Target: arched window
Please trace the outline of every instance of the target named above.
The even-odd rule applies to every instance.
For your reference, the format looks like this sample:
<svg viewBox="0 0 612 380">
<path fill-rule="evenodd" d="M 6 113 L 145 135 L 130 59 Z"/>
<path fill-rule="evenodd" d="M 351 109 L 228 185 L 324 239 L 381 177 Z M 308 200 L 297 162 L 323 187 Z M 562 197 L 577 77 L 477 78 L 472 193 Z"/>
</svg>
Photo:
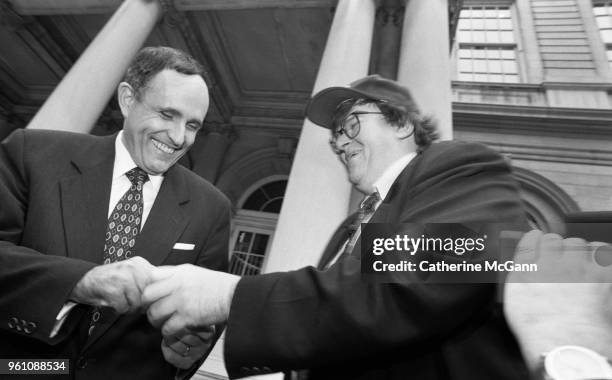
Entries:
<svg viewBox="0 0 612 380">
<path fill-rule="evenodd" d="M 563 234 L 565 232 L 564 219 L 566 214 L 579 211 L 579 207 L 571 197 L 562 189 L 554 183 L 546 178 L 530 170 L 518 167 L 514 167 L 513 172 L 519 183 L 521 192 L 521 197 L 524 203 L 526 211 L 528 215 L 528 220 L 532 228 L 537 228 L 547 232 L 551 232 Z"/>
<path fill-rule="evenodd" d="M 241 276 L 259 274 L 264 263 L 266 254 L 269 248 L 282 204 L 287 184 L 287 176 L 273 176 L 258 182 L 249 188 L 238 203 L 240 208 L 236 214 L 232 236 L 232 252 L 230 260 L 230 272 Z"/>
<path fill-rule="evenodd" d="M 254 190 L 243 203 L 242 209 L 249 210 L 274 213 L 279 214 L 281 208 L 284 195 L 287 184 L 287 180 L 283 179 L 284 180 L 279 180 L 268 183 Z"/>
</svg>

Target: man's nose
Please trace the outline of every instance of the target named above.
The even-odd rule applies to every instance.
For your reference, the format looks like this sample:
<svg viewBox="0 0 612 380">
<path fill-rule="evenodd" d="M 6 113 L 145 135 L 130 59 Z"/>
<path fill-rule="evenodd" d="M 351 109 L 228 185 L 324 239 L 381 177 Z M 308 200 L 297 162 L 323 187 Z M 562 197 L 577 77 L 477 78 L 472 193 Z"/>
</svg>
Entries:
<svg viewBox="0 0 612 380">
<path fill-rule="evenodd" d="M 186 125 L 177 123 L 175 126 L 168 131 L 168 135 L 175 148 L 179 148 L 182 147 L 185 141 L 185 137 Z"/>
</svg>

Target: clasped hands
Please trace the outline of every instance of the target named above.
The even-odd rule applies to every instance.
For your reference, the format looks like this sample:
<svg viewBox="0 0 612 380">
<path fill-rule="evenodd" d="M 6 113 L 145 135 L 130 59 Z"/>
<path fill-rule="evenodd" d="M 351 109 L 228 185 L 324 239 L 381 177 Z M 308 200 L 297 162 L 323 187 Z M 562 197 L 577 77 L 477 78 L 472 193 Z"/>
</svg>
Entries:
<svg viewBox="0 0 612 380">
<path fill-rule="evenodd" d="M 516 263 L 535 263 L 538 271 L 526 272 L 511 272 L 506 281 L 504 292 L 504 312 L 510 326 L 519 342 L 525 358 L 530 368 L 535 371 L 541 361 L 541 355 L 557 346 L 568 345 L 578 345 L 592 349 L 607 357 L 612 358 L 612 246 L 603 243 L 587 242 L 578 238 L 564 238 L 555 234 L 546 234 L 535 230 L 524 235 L 517 248 L 514 259 Z"/>
<path fill-rule="evenodd" d="M 134 257 L 129 259 L 95 267 L 85 274 L 73 289 L 69 299 L 75 302 L 100 307 L 111 307 L 119 313 L 146 312 L 149 320 L 154 327 L 161 328 L 163 339 L 161 345 L 162 352 L 166 360 L 178 368 L 187 369 L 203 356 L 212 343 L 214 335 L 214 324 L 222 323 L 227 320 L 233 292 L 239 277 L 234 275 L 210 270 L 188 264 L 173 266 L 155 267 L 142 257 Z"/>
</svg>

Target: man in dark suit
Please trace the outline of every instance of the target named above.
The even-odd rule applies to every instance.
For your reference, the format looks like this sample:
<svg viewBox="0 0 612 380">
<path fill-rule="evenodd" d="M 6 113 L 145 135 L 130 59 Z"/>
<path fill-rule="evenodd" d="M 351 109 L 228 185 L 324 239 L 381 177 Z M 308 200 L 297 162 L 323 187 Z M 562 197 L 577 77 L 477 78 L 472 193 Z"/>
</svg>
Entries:
<svg viewBox="0 0 612 380">
<path fill-rule="evenodd" d="M 119 314 L 140 309 L 141 294 L 153 266 L 189 263 L 217 270 L 227 270 L 230 209 L 229 201 L 209 183 L 176 163 L 191 146 L 204 120 L 210 102 L 200 64 L 183 52 L 170 48 L 159 47 L 144 49 L 138 54 L 118 88 L 118 100 L 124 119 L 124 129 L 117 135 L 102 137 L 54 131 L 18 130 L 0 144 L 0 321 L 0 358 L 71 358 L 70 379 L 174 379 L 178 368 L 196 370 L 209 346 L 212 333 L 207 330 L 164 336 L 150 325 L 143 313 Z"/>
<path fill-rule="evenodd" d="M 367 282 L 361 274 L 360 223 L 375 222 L 393 224 L 413 222 L 465 223 L 525 221 L 517 186 L 505 160 L 493 150 L 479 144 L 459 142 L 432 143 L 436 136 L 434 122 L 420 114 L 408 90 L 396 82 L 371 75 L 346 87 L 327 88 L 313 96 L 306 114 L 315 123 L 331 130 L 331 145 L 347 169 L 349 179 L 356 189 L 367 195 L 359 211 L 339 227 L 323 254 L 319 268 L 308 267 L 292 272 L 267 274 L 239 279 L 230 275 L 188 266 L 154 269 L 152 282 L 142 293 L 151 322 L 169 332 L 181 331 L 186 326 L 227 321 L 225 359 L 230 378 L 268 372 L 307 368 L 311 378 L 348 379 L 524 379 L 527 374 L 516 344 L 495 301 L 496 290 L 494 284 L 426 284 L 409 273 L 398 277 L 394 283 Z M 389 235 L 415 233 L 403 224 L 401 229 Z M 198 298 L 198 305 L 187 305 L 187 300 Z"/>
</svg>

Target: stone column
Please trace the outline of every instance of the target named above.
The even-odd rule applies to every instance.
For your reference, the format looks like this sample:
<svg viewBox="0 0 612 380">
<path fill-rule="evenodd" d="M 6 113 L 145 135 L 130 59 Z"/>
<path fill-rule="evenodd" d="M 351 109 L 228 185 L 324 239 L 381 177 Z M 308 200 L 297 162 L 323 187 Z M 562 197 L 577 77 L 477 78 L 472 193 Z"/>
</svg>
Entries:
<svg viewBox="0 0 612 380">
<path fill-rule="evenodd" d="M 381 0 L 376 11 L 376 20 L 370 72 L 374 74 L 378 74 L 386 78 L 395 80 L 397 78 L 399 54 L 400 49 L 405 6 L 405 0 Z"/>
<path fill-rule="evenodd" d="M 235 132 L 232 125 L 223 123 L 205 123 L 204 128 L 198 136 L 194 145 L 189 152 L 193 171 L 213 184 L 216 182 L 225 154 L 235 137 Z"/>
<path fill-rule="evenodd" d="M 398 72 L 398 81 L 409 88 L 422 112 L 433 116 L 438 120 L 441 140 L 452 139 L 452 102 L 450 72 L 450 60 L 448 6 L 448 0 L 411 0 L 406 4 Z"/>
<path fill-rule="evenodd" d="M 114 93 L 128 66 L 147 38 L 162 13 L 162 6 L 158 0 L 126 0 L 118 9 L 64 77 L 28 125 L 29 128 L 61 130 L 84 133 L 89 133 Z"/>
<path fill-rule="evenodd" d="M 294 269 L 307 265 L 316 264 L 327 242 L 338 225 L 347 216 L 351 188 L 344 168 L 330 150 L 328 142 L 330 135 L 328 130 L 317 126 L 306 120 L 302 130 L 271 249 L 263 266 L 264 272 Z M 375 15 L 375 4 L 373 0 L 339 0 L 314 87 L 313 93 L 330 86 L 345 85 L 366 75 L 368 71 Z"/>
</svg>

